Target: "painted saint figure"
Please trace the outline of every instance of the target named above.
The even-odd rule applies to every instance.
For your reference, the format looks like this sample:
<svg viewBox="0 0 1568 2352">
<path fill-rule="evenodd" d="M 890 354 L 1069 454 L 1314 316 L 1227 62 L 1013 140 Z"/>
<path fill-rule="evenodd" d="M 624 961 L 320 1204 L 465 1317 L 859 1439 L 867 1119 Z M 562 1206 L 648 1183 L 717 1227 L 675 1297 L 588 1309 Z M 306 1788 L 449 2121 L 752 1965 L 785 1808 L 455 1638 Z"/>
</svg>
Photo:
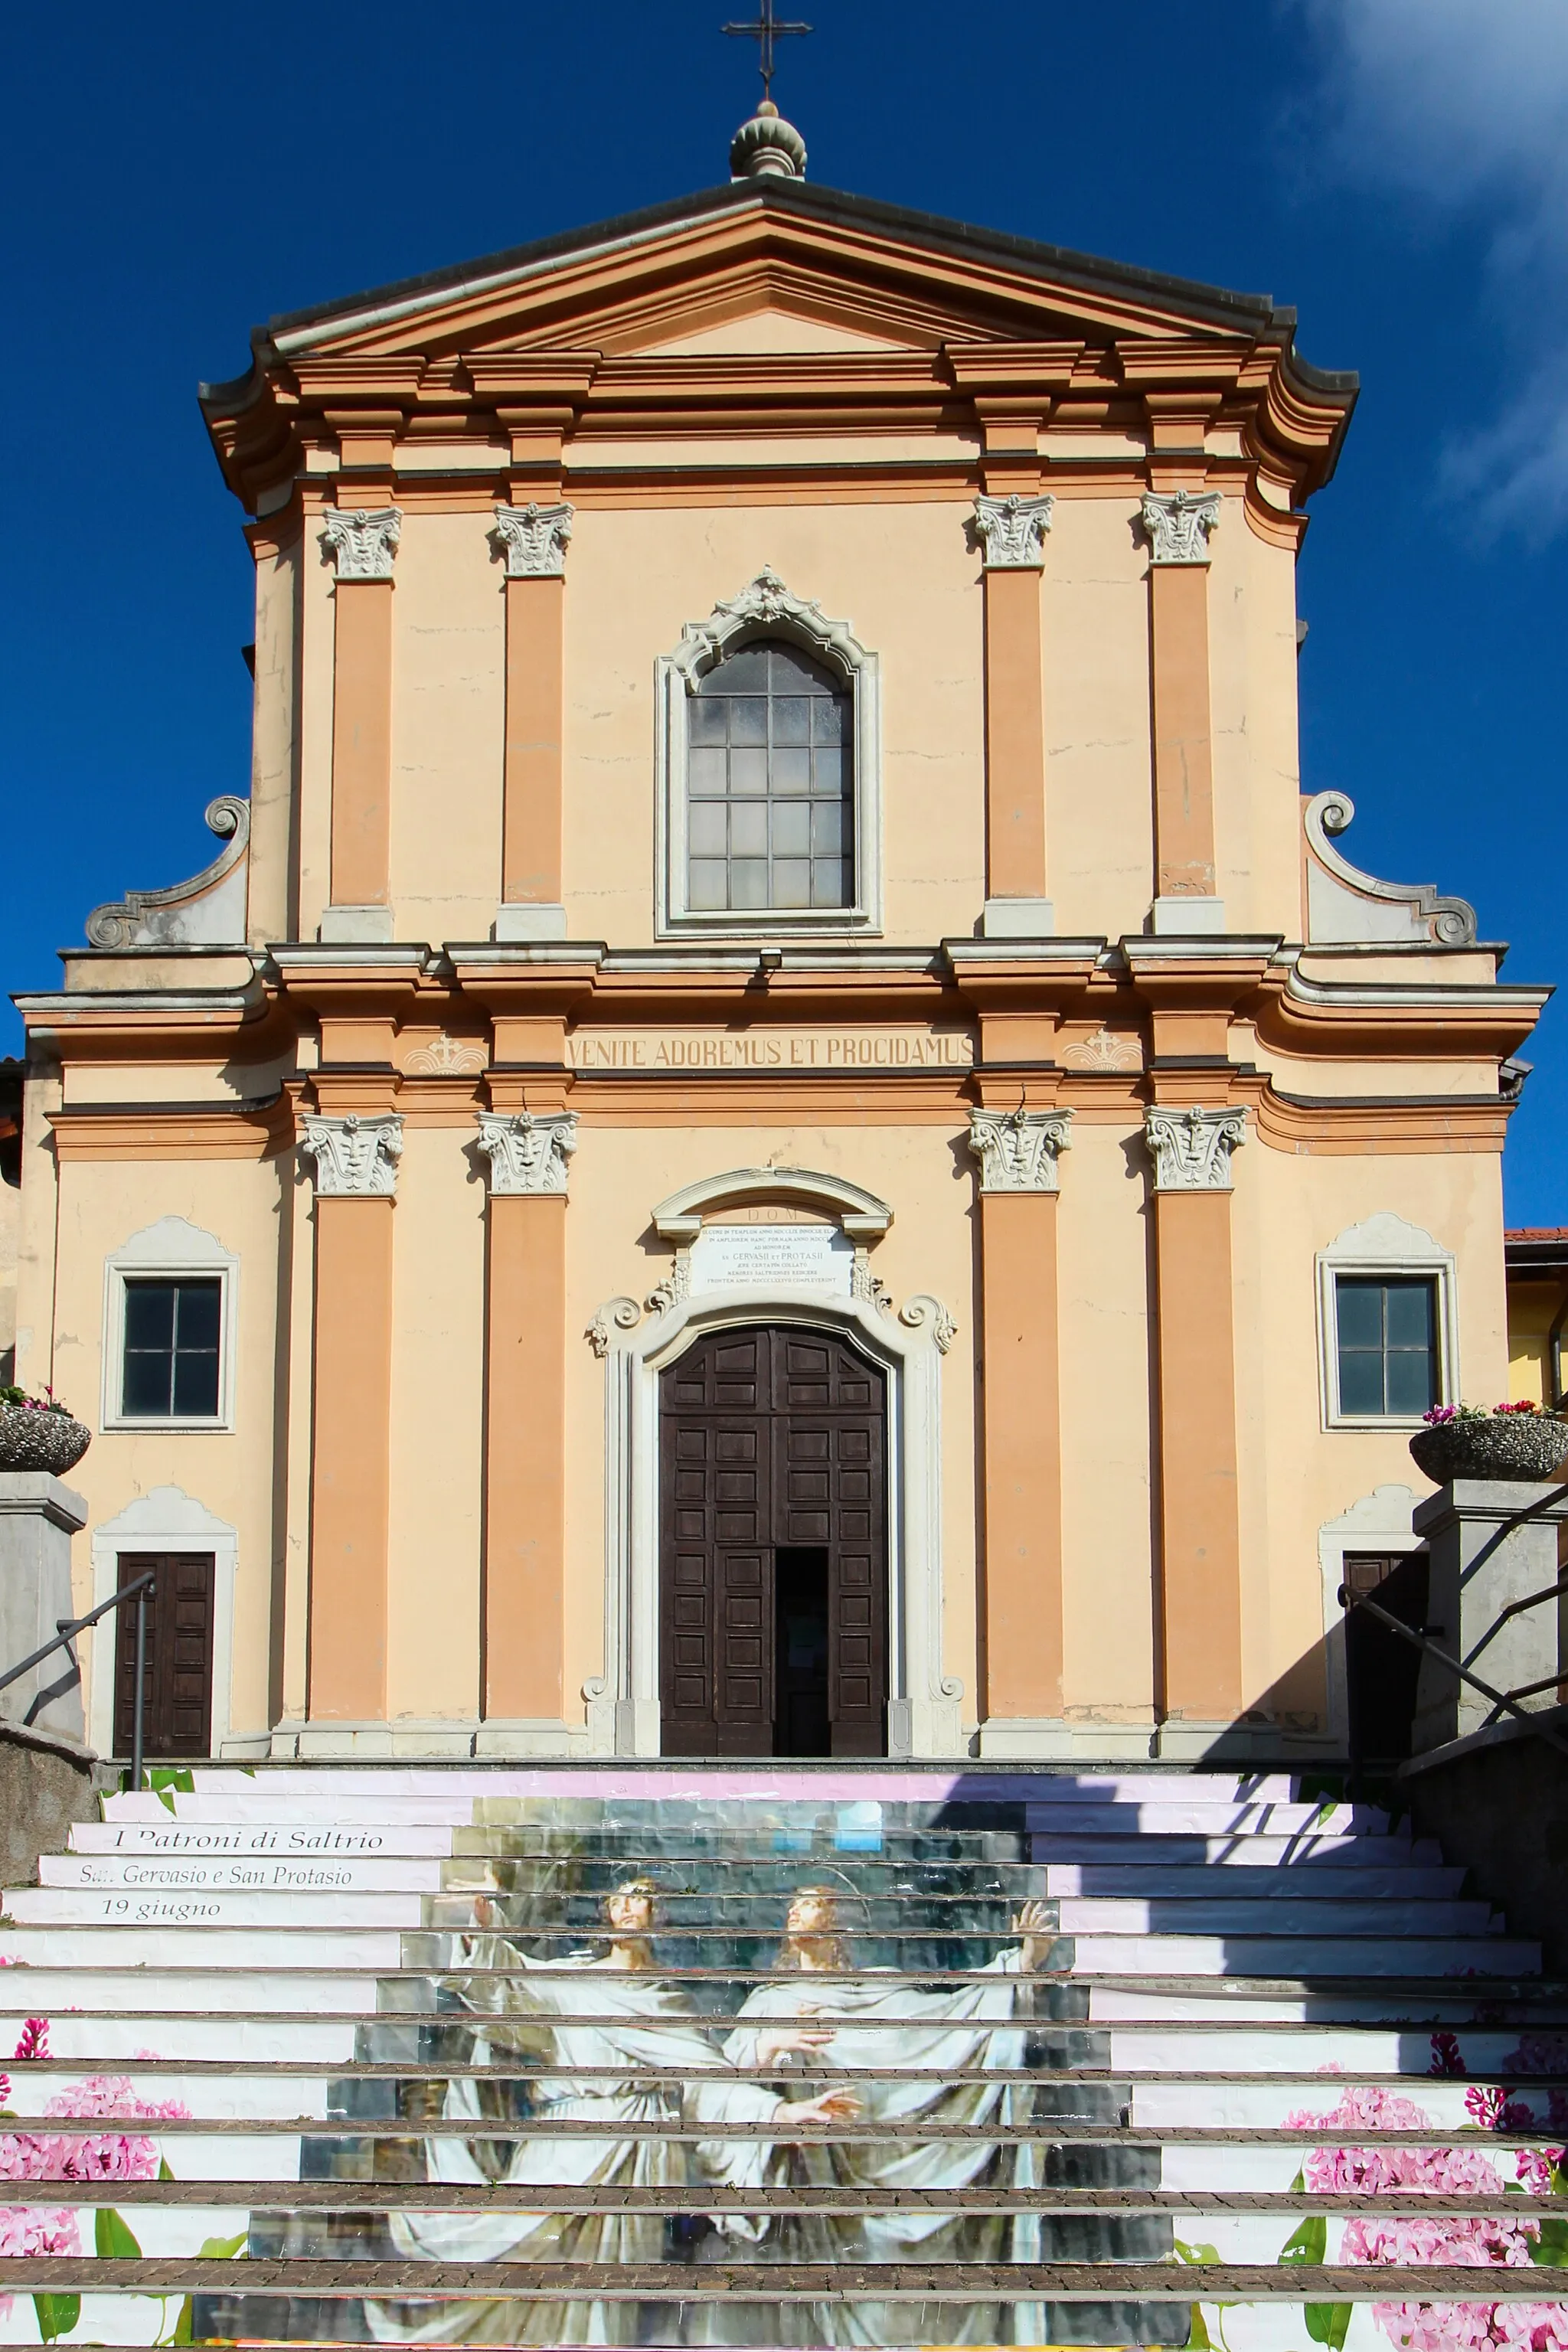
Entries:
<svg viewBox="0 0 1568 2352">
<path fill-rule="evenodd" d="M 1032 2118 L 1032 2086 L 997 2078 L 1024 2067 L 1033 1977 L 1048 1966 L 1056 1929 L 1048 1906 L 1026 1902 L 1013 1921 L 1019 1941 L 1005 1949 L 973 1981 L 929 1992 L 873 1968 L 845 1977 L 855 1967 L 832 1888 L 802 1887 L 791 1902 L 775 1979 L 751 1992 L 723 2048 L 736 2068 L 766 2070 L 777 2027 L 792 2022 L 808 2041 L 810 2070 L 830 2069 L 853 2084 L 858 2113 L 884 2137 L 838 2138 L 795 2147 L 757 2138 L 704 2141 L 698 2160 L 707 2179 L 734 2188 L 833 2187 L 899 2191 L 1038 2185 L 1042 2151 L 1031 2141 L 941 2138 L 943 2127 L 1025 2126 Z M 719 2213 L 713 2226 L 737 2250 L 746 2241 L 763 2261 L 805 2264 L 1037 2261 L 1038 2223 L 1033 2216 L 962 2212 L 897 2204 L 869 2212 Z M 861 2300 L 780 2307 L 778 2343 L 876 2346 L 1035 2341 L 1036 2307 L 978 2304 L 929 2314 L 918 2304 Z M 698 2114 L 717 2114 L 721 2102 L 699 2085 Z M 918 2070 L 936 2080 L 888 2080 L 890 2069 Z"/>
<path fill-rule="evenodd" d="M 531 2089 L 533 2118 L 599 2126 L 599 2131 L 566 2136 L 521 2130 L 502 2169 L 494 2162 L 495 2143 L 444 2134 L 425 2143 L 431 2180 L 500 2183 L 539 2193 L 539 2210 L 396 2212 L 389 2223 L 400 2253 L 447 2263 L 497 2260 L 614 2264 L 658 2263 L 664 2256 L 664 2215 L 641 2210 L 552 2210 L 548 2190 L 565 2186 L 629 2189 L 679 2187 L 689 2179 L 689 2145 L 637 2127 L 679 2121 L 699 2079 L 731 2069 L 679 1991 L 655 1973 L 651 1942 L 658 1893 L 653 1882 L 641 1877 L 625 1883 L 605 1898 L 609 1949 L 536 1961 L 499 1931 L 496 1907 L 482 1895 L 474 1904 L 476 1932 L 458 1938 L 462 1969 L 445 1981 L 482 2024 L 471 2049 L 476 2066 L 514 2055 Z M 636 2301 L 528 2302 L 498 2299 L 401 2307 L 367 2302 L 370 2329 L 380 2342 L 468 2342 L 530 2346 L 636 2344 L 640 2309 Z M 772 2124 L 784 2137 L 795 2123 L 818 2123 L 848 2111 L 844 2093 L 792 2101 L 765 2088 L 730 2081 L 714 2108 L 726 2118 Z M 442 2112 L 447 2120 L 487 2120 L 481 2085 L 467 2075 L 448 2083 Z M 784 2023 L 766 2038 L 767 2063 L 801 2046 L 803 2037 Z"/>
</svg>

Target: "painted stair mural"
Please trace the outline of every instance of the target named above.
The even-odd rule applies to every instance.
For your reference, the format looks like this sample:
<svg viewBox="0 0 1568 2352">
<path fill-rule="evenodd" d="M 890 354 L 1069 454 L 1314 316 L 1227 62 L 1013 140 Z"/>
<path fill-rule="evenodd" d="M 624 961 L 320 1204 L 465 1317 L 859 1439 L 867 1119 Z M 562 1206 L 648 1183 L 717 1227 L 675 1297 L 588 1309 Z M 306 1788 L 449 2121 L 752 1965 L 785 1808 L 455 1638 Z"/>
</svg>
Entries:
<svg viewBox="0 0 1568 2352">
<path fill-rule="evenodd" d="M 197 1770 L 189 1788 L 115 1797 L 5 1903 L 0 1935 L 0 2339 L 124 2345 L 180 2342 L 730 2346 L 1158 2344 L 1252 2347 L 1510 2346 L 1568 2352 L 1568 1993 L 1436 1852 L 1373 1810 L 1323 1799 L 1277 1777 L 923 1770 L 885 1767 L 502 1770 L 402 1767 Z"/>
</svg>

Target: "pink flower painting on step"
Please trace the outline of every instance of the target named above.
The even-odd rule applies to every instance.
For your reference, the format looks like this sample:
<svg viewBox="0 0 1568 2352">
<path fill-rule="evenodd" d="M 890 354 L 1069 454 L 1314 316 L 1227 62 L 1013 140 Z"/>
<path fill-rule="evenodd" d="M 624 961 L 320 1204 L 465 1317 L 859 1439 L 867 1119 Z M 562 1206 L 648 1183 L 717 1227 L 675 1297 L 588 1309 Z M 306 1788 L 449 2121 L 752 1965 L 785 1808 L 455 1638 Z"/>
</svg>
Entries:
<svg viewBox="0 0 1568 2352">
<path fill-rule="evenodd" d="M 1462 2267 L 1528 2267 L 1540 2222 L 1507 2215 L 1453 2215 L 1438 2211 L 1429 2217 L 1392 2214 L 1386 2221 L 1354 2214 L 1345 2221 L 1338 2259 L 1343 2264 L 1430 2264 Z M 1493 2157 L 1479 2147 L 1320 2144 L 1302 2166 L 1304 2186 L 1313 2193 L 1360 2196 L 1416 2192 L 1439 2197 L 1501 2197 L 1508 2188 Z M 1510 2347 L 1520 2352 L 1568 2352 L 1568 2308 L 1559 2304 L 1509 2301 L 1455 2305 L 1405 2303 L 1373 2305 L 1373 2320 L 1403 2352 L 1472 2352 L 1472 2347 Z M 1287 2127 L 1317 2134 L 1434 2129 L 1429 2115 L 1399 2093 L 1375 2086 L 1348 2089 L 1333 2110 L 1321 2116 L 1298 2110 L 1286 2117 Z M 1492 2130 L 1518 2127 L 1500 2119 L 1510 2105 L 1508 2093 L 1482 2094 L 1484 2113 L 1472 2109 L 1477 2121 Z M 1535 2167 L 1520 2160 L 1520 2179 L 1531 2194 L 1550 2187 L 1552 2150 L 1541 2152 Z"/>
</svg>

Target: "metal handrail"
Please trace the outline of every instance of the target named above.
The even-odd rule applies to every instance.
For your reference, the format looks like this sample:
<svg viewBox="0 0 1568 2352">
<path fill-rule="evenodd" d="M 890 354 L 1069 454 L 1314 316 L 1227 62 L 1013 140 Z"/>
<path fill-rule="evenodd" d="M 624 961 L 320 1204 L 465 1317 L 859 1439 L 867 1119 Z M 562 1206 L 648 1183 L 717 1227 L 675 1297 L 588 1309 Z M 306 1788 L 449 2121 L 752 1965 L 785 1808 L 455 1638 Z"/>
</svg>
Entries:
<svg viewBox="0 0 1568 2352">
<path fill-rule="evenodd" d="M 1540 1711 L 1528 1710 L 1518 1703 L 1519 1698 L 1560 1684 L 1563 1677 L 1557 1674 L 1542 1683 L 1524 1685 L 1513 1693 L 1499 1692 L 1422 1633 L 1411 1627 L 1367 1596 L 1356 1595 L 1342 1585 L 1339 1595 L 1342 1607 L 1362 1609 L 1422 1652 L 1429 1654 L 1492 1702 L 1493 1713 L 1489 1724 L 1504 1709 L 1531 1726 L 1543 1741 L 1568 1757 L 1568 1740 L 1543 1725 Z M 1559 1588 L 1554 1587 L 1503 1612 L 1508 1616 L 1552 1596 Z"/>
<path fill-rule="evenodd" d="M 146 1612 L 148 1594 L 156 1582 L 156 1571 L 149 1570 L 121 1588 L 90 1612 L 75 1620 L 57 1620 L 57 1636 L 0 1676 L 0 1690 L 8 1686 L 58 1650 L 64 1649 L 79 1673 L 79 1664 L 70 1647 L 72 1638 L 133 1597 L 136 1601 L 135 1682 L 132 1717 L 132 1788 L 140 1792 L 143 1775 L 143 1725 Z"/>
</svg>

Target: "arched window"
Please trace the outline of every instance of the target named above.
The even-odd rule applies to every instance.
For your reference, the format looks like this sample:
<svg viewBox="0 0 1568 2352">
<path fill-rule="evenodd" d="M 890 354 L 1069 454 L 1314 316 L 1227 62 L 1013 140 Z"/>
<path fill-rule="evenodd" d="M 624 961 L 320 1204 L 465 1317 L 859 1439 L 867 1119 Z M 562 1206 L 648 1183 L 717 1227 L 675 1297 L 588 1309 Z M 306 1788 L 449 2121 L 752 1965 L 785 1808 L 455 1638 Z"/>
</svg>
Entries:
<svg viewBox="0 0 1568 2352">
<path fill-rule="evenodd" d="M 837 909 L 854 906 L 854 697 L 846 683 L 793 643 L 763 637 L 747 643 L 703 674 L 689 705 L 687 769 L 688 907 L 693 913 L 772 909 Z"/>
</svg>

